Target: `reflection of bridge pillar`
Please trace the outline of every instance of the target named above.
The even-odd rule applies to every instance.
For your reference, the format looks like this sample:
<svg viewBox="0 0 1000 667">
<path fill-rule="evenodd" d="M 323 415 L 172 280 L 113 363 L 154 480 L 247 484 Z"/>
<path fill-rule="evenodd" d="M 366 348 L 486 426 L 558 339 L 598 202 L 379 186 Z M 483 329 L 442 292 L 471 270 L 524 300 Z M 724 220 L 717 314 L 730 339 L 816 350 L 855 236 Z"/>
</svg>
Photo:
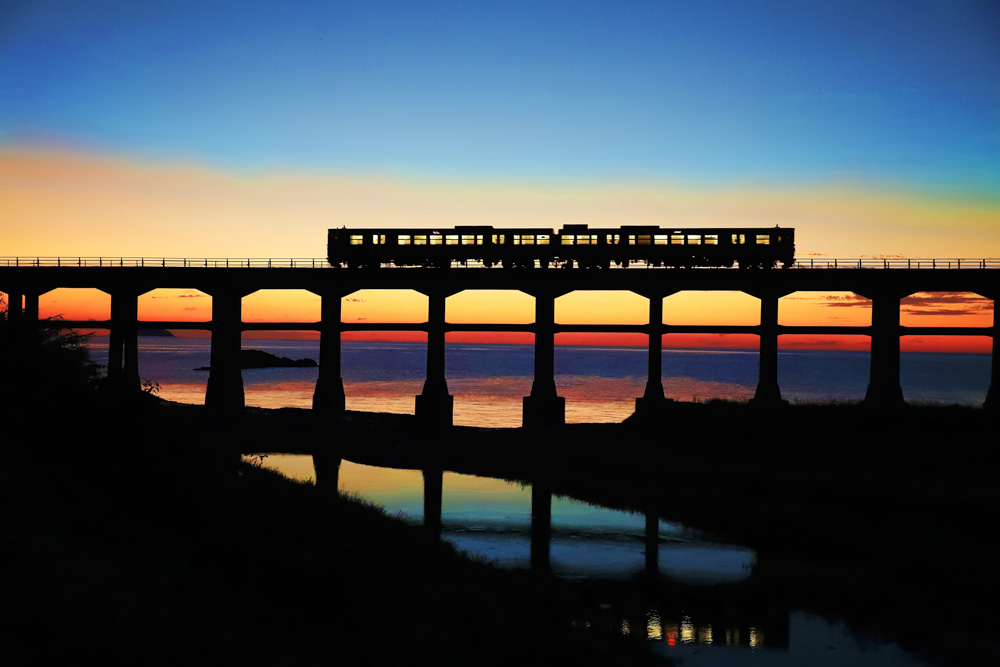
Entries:
<svg viewBox="0 0 1000 667">
<path fill-rule="evenodd" d="M 650 293 L 645 295 L 649 300 L 648 347 L 648 375 L 644 395 L 636 399 L 635 408 L 635 414 L 642 416 L 652 416 L 663 410 L 668 404 L 673 403 L 673 399 L 667 399 L 664 394 L 662 382 L 662 337 L 664 332 L 663 319 L 663 300 L 666 296 L 661 293 Z"/>
<path fill-rule="evenodd" d="M 111 327 L 109 341 L 109 350 L 107 379 L 110 386 L 116 391 L 123 393 L 139 392 L 140 382 L 138 362 L 138 307 L 137 300 L 140 293 L 133 289 L 113 291 L 111 297 Z"/>
<path fill-rule="evenodd" d="M 205 404 L 210 408 L 222 410 L 242 409 L 245 405 L 245 398 L 240 359 L 242 322 L 241 307 L 242 292 L 234 289 L 220 289 L 212 293 L 211 354 L 209 377 L 207 384 Z"/>
<path fill-rule="evenodd" d="M 549 485 L 536 479 L 532 482 L 531 501 L 531 533 L 530 556 L 531 569 L 537 572 L 546 573 L 550 571 L 551 512 L 551 500 L 552 494 Z"/>
<path fill-rule="evenodd" d="M 870 379 L 865 398 L 865 403 L 883 405 L 898 405 L 904 402 L 900 381 L 900 294 L 893 292 L 884 292 L 871 295 L 872 309 L 870 368 Z"/>
<path fill-rule="evenodd" d="M 441 519 L 443 492 L 443 472 L 440 468 L 423 469 L 424 493 L 424 526 L 430 536 L 440 537 L 442 523 Z"/>
<path fill-rule="evenodd" d="M 322 452 L 315 452 L 312 456 L 315 474 L 315 483 L 317 488 L 326 493 L 334 495 L 338 492 L 339 482 L 339 472 L 342 460 L 338 454 L 331 452 L 324 451 Z"/>
<path fill-rule="evenodd" d="M 321 294 L 321 321 L 319 370 L 312 403 L 312 409 L 336 414 L 345 412 L 345 394 L 341 370 L 342 295 L 338 292 Z"/>
<path fill-rule="evenodd" d="M 534 376 L 530 395 L 523 398 L 523 409 L 522 426 L 529 428 L 541 428 L 557 426 L 565 424 L 565 397 L 558 397 L 554 377 L 554 337 L 555 333 L 554 312 L 554 301 L 559 294 L 555 292 L 540 292 L 533 295 L 535 299 L 534 348 Z"/>
<path fill-rule="evenodd" d="M 759 332 L 759 373 L 758 382 L 754 396 L 750 402 L 761 405 L 777 405 L 783 403 L 778 382 L 778 300 L 786 293 L 780 292 L 765 292 L 752 294 L 761 300 Z"/>
<path fill-rule="evenodd" d="M 419 421 L 425 425 L 434 427 L 449 426 L 453 425 L 453 397 L 449 394 L 446 380 L 445 365 L 445 313 L 447 293 L 442 291 L 427 292 L 428 300 L 427 346 L 427 366 L 425 382 L 421 394 L 416 397 L 415 412 Z"/>
<path fill-rule="evenodd" d="M 998 362 L 998 356 L 1000 356 L 1000 341 L 998 341 L 998 332 L 996 300 L 994 297 L 994 315 L 992 335 L 991 380 L 984 404 L 984 408 L 996 410 L 1000 410 L 1000 362 Z"/>
</svg>

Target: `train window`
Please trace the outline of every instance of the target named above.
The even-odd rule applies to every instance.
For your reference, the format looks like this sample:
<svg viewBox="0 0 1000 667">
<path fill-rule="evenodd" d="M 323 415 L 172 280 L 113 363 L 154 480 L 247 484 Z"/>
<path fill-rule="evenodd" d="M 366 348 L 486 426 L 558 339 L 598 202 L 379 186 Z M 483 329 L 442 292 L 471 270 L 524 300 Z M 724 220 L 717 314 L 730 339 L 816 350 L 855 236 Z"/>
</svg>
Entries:
<svg viewBox="0 0 1000 667">
<path fill-rule="evenodd" d="M 386 235 L 382 234 L 383 235 L 374 234 L 372 240 L 374 244 L 386 244 Z"/>
<path fill-rule="evenodd" d="M 541 235 L 537 235 L 537 244 L 542 245 L 549 245 L 549 235 L 545 235 L 539 234 Z"/>
<path fill-rule="evenodd" d="M 757 234 L 756 237 L 756 245 L 768 245 L 770 241 L 769 235 L 765 234 Z"/>
<path fill-rule="evenodd" d="M 443 241 L 443 235 L 439 234 L 433 234 L 429 235 L 429 245 L 442 245 Z"/>
<path fill-rule="evenodd" d="M 745 244 L 745 234 L 732 234 L 732 244 L 734 245 L 741 244 L 739 245 Z"/>
<path fill-rule="evenodd" d="M 576 245 L 597 245 L 597 235 L 577 235 L 576 240 Z"/>
<path fill-rule="evenodd" d="M 445 245 L 459 245 L 459 235 L 445 235 Z"/>
<path fill-rule="evenodd" d="M 670 245 L 684 245 L 684 235 L 675 233 L 670 236 Z"/>
<path fill-rule="evenodd" d="M 461 245 L 476 245 L 476 237 L 473 235 L 461 235 Z M 482 238 L 480 235 L 480 243 L 482 242 Z"/>
<path fill-rule="evenodd" d="M 651 235 L 637 235 L 637 245 L 650 245 L 652 239 Z"/>
<path fill-rule="evenodd" d="M 606 236 L 605 243 L 610 245 L 611 243 L 616 245 L 620 243 L 620 234 L 607 234 Z"/>
<path fill-rule="evenodd" d="M 563 234 L 561 237 L 561 245 L 574 245 L 575 241 L 575 236 L 571 234 Z"/>
<path fill-rule="evenodd" d="M 505 235 L 501 235 L 493 234 L 492 237 L 492 243 L 495 245 L 501 245 L 505 244 Z"/>
<path fill-rule="evenodd" d="M 363 235 L 350 235 L 350 245 L 363 245 Z"/>
<path fill-rule="evenodd" d="M 535 241 L 534 235 L 529 235 L 525 234 L 520 236 L 516 235 L 513 237 L 514 241 L 514 244 L 529 245 L 534 245 Z"/>
<path fill-rule="evenodd" d="M 669 235 L 654 235 L 654 245 L 667 245 L 669 240 Z"/>
<path fill-rule="evenodd" d="M 719 236 L 714 234 L 708 235 L 704 235 L 704 245 L 718 245 L 719 241 Z"/>
<path fill-rule="evenodd" d="M 397 245 L 411 245 L 411 235 L 398 235 L 397 241 Z"/>
<path fill-rule="evenodd" d="M 413 237 L 413 241 L 414 245 L 427 245 L 427 235 L 417 235 Z"/>
<path fill-rule="evenodd" d="M 687 243 L 690 245 L 701 245 L 701 235 L 697 234 L 687 235 Z"/>
<path fill-rule="evenodd" d="M 627 238 L 627 243 L 630 245 L 636 245 L 636 239 L 635 235 L 629 235 Z"/>
</svg>

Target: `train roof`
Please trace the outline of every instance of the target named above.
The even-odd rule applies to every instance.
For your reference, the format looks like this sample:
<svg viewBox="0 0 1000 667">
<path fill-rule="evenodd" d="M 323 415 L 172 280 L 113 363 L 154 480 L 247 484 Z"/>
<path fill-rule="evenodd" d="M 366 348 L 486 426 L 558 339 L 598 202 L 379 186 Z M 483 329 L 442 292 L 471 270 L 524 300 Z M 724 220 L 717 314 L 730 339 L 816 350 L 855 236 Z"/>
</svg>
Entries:
<svg viewBox="0 0 1000 667">
<path fill-rule="evenodd" d="M 516 233 L 553 234 L 562 231 L 575 234 L 590 232 L 597 233 L 619 231 L 629 233 L 719 233 L 760 232 L 777 230 L 794 231 L 793 227 L 700 227 L 640 225 L 623 225 L 619 227 L 591 227 L 586 224 L 564 224 L 562 229 L 525 227 L 496 227 L 489 225 L 468 225 L 452 227 L 426 227 L 414 228 L 392 227 L 352 227 L 330 228 L 329 232 L 393 234 L 436 234 L 459 233 Z"/>
</svg>

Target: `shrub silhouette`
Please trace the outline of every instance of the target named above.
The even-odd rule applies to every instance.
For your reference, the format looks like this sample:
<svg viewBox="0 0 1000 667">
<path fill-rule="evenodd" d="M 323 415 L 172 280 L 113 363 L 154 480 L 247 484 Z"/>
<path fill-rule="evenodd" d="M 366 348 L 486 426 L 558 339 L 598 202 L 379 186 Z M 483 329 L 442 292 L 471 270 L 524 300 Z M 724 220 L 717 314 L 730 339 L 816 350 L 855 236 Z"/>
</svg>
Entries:
<svg viewBox="0 0 1000 667">
<path fill-rule="evenodd" d="M 31 322 L 11 323 L 8 317 L 7 303 L 0 301 L 0 349 L 5 351 L 3 365 L 0 371 L 0 399 L 17 403 L 44 401 L 58 399 L 83 400 L 94 395 L 99 385 L 103 367 L 92 362 L 86 344 L 87 336 L 59 327 L 54 318 L 40 321 L 37 325 Z"/>
</svg>

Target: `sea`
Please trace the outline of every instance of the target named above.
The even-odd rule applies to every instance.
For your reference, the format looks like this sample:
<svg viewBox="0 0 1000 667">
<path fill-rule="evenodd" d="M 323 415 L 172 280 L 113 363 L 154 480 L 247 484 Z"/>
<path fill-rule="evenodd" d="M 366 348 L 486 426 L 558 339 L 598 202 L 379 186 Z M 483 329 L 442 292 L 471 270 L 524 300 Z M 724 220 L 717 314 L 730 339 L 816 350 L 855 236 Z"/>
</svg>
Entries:
<svg viewBox="0 0 1000 667">
<path fill-rule="evenodd" d="M 512 344 L 450 343 L 446 344 L 446 372 L 449 391 L 454 397 L 454 423 L 461 426 L 516 427 L 521 425 L 522 398 L 530 393 L 533 371 L 533 346 Z M 632 413 L 636 398 L 643 395 L 647 374 L 647 349 L 640 347 L 559 345 L 554 353 L 557 393 L 566 398 L 566 418 L 569 423 L 621 422 Z M 426 345 L 420 342 L 344 341 L 342 345 L 342 372 L 348 410 L 412 414 L 426 374 Z M 664 349 L 662 382 L 666 396 L 680 401 L 747 400 L 753 396 L 758 374 L 758 351 L 739 349 Z M 778 377 L 782 398 L 793 403 L 839 403 L 863 400 L 868 383 L 870 355 L 862 351 L 781 350 L 778 356 Z M 904 397 L 909 403 L 981 406 L 990 385 L 991 355 L 978 353 L 901 352 L 900 379 Z M 139 339 L 139 377 L 156 384 L 160 398 L 183 403 L 203 404 L 208 372 L 200 369 L 210 364 L 210 339 L 144 336 Z M 310 407 L 318 368 L 244 369 L 243 376 L 247 406 L 268 408 Z M 260 349 L 281 357 L 319 360 L 319 341 L 251 339 L 243 342 L 244 349 Z M 106 364 L 108 338 L 94 337 L 88 342 L 94 362 Z"/>
</svg>

